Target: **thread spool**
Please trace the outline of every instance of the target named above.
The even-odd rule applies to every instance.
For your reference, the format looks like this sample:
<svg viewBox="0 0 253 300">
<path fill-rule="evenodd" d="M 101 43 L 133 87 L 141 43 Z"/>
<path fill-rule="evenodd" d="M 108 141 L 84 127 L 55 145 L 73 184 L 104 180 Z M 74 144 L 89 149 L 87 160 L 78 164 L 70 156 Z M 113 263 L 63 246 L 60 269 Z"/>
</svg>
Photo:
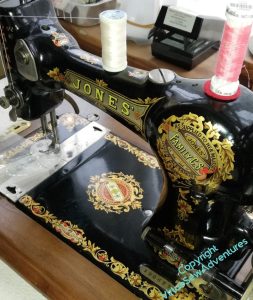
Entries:
<svg viewBox="0 0 253 300">
<path fill-rule="evenodd" d="M 104 69 L 109 72 L 119 72 L 123 70 L 127 67 L 127 57 L 126 34 L 127 14 L 120 10 L 108 10 L 102 12 L 99 16 L 100 20 L 101 32 L 102 54 L 102 64 Z"/>
<path fill-rule="evenodd" d="M 217 99 L 224 100 L 231 100 L 235 99 L 240 95 L 239 84 L 239 77 L 245 56 L 250 35 L 253 18 L 253 6 L 245 1 L 241 1 L 237 2 L 232 2 L 227 6 L 226 15 L 227 19 L 225 23 L 221 44 L 216 65 L 215 74 L 210 81 L 205 84 L 205 92 L 209 95 Z"/>
</svg>

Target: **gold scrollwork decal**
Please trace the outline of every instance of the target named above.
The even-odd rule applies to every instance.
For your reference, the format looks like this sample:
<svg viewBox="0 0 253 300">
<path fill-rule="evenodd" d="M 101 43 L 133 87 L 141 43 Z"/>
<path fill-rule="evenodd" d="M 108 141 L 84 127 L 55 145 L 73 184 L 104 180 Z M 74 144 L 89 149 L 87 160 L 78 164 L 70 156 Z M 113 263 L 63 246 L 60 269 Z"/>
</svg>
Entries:
<svg viewBox="0 0 253 300">
<path fill-rule="evenodd" d="M 163 232 L 165 236 L 166 237 L 170 239 L 174 239 L 175 240 L 180 244 L 188 248 L 189 249 L 194 250 L 195 246 L 190 243 L 186 241 L 184 229 L 179 225 L 176 225 L 174 230 L 169 230 L 169 229 L 165 227 L 163 228 Z"/>
<path fill-rule="evenodd" d="M 26 195 L 21 198 L 20 202 L 30 210 L 36 216 L 44 220 L 45 222 L 50 224 L 54 230 L 55 230 L 65 238 L 69 240 L 73 243 L 81 247 L 84 252 L 90 253 L 95 260 L 100 263 L 109 268 L 112 273 L 127 281 L 133 287 L 144 293 L 146 297 L 152 300 L 163 300 L 162 293 L 156 286 L 150 284 L 141 277 L 141 275 L 132 271 L 122 263 L 114 258 L 115 257 L 110 257 L 106 251 L 102 249 L 94 243 L 87 239 L 83 230 L 74 225 L 69 221 L 64 221 L 59 219 L 48 211 L 41 205 L 33 200 L 30 196 Z"/>
<path fill-rule="evenodd" d="M 234 153 L 232 150 L 232 142 L 225 138 L 221 140 L 218 128 L 210 122 L 206 122 L 204 117 L 190 113 L 179 117 L 173 115 L 168 118 L 159 126 L 158 131 L 160 135 L 157 141 L 158 152 L 163 160 L 165 167 L 170 177 L 173 182 L 191 182 L 194 180 L 196 184 L 205 185 L 209 191 L 216 189 L 222 181 L 232 179 L 231 173 L 234 168 Z"/>
<path fill-rule="evenodd" d="M 160 168 L 157 160 L 155 157 L 143 151 L 138 148 L 133 146 L 124 140 L 110 133 L 106 135 L 105 138 L 121 148 L 129 152 L 137 157 L 138 161 L 142 163 L 146 166 L 148 166 L 155 169 L 155 168 L 159 169 Z"/>
<path fill-rule="evenodd" d="M 49 212 L 46 208 L 36 201 L 29 195 L 25 195 L 18 201 L 30 210 L 32 214 L 41 219 L 52 227 L 58 233 L 71 242 L 81 247 L 83 252 L 90 253 L 96 261 L 110 269 L 113 274 L 128 282 L 130 286 L 134 287 L 144 294 L 148 299 L 155 300 L 164 300 L 160 289 L 144 280 L 141 275 L 131 270 L 121 262 L 108 254 L 106 250 L 102 249 L 85 236 L 85 232 L 76 225 L 73 224 L 69 221 L 59 219 L 53 214 Z M 189 291 L 188 288 L 184 288 L 173 296 L 169 297 L 169 300 L 178 300 L 182 299 L 187 300 L 204 300 L 205 298 L 197 292 Z"/>
</svg>

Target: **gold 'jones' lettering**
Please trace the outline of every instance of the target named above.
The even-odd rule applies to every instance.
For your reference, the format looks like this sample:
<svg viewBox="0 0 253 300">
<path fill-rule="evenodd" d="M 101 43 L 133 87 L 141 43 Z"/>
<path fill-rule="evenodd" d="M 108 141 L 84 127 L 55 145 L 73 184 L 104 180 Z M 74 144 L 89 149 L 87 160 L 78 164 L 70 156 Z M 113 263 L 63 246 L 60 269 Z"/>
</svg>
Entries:
<svg viewBox="0 0 253 300">
<path fill-rule="evenodd" d="M 81 82 L 78 78 L 76 83 L 74 82 L 72 83 L 72 87 L 75 89 L 79 89 L 80 87 L 80 82 Z"/>
<path fill-rule="evenodd" d="M 130 106 L 127 102 L 123 102 L 122 104 L 122 108 L 121 111 L 124 115 L 129 116 L 130 114 L 130 110 L 129 112 Z"/>
<path fill-rule="evenodd" d="M 124 115 L 128 117 L 131 115 L 131 109 L 134 110 L 135 106 L 131 107 L 131 104 L 126 101 L 121 101 L 124 100 L 119 97 L 113 95 L 107 94 L 107 92 L 102 90 L 94 84 L 86 82 L 82 79 L 79 79 L 75 77 L 70 77 L 71 80 L 70 87 L 76 90 L 79 90 L 81 93 L 99 101 L 100 102 L 106 107 L 110 107 Z M 120 102 L 121 104 L 119 108 L 119 106 Z"/>
<path fill-rule="evenodd" d="M 102 102 L 103 102 L 104 92 L 105 91 L 99 90 L 97 87 L 95 90 L 95 98 Z"/>
<path fill-rule="evenodd" d="M 83 90 L 85 94 L 90 95 L 92 91 L 90 84 L 86 83 L 87 84 L 84 84 Z"/>
<path fill-rule="evenodd" d="M 115 109 L 117 109 L 117 106 L 115 104 L 116 102 L 117 104 L 118 100 L 117 98 L 112 96 L 113 95 L 109 95 L 108 104 L 109 106 Z"/>
</svg>

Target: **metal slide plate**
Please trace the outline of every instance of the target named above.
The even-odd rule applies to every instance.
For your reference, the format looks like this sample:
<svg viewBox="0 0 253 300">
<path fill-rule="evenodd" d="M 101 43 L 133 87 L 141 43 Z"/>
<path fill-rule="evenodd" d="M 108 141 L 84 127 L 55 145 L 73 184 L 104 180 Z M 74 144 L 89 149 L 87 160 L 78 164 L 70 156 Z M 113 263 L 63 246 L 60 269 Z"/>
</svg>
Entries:
<svg viewBox="0 0 253 300">
<path fill-rule="evenodd" d="M 15 202 L 22 196 L 31 190 L 46 179 L 51 176 L 60 169 L 103 137 L 103 136 L 110 131 L 96 122 L 91 122 L 85 127 L 71 136 L 62 143 L 60 145 L 60 152 L 59 157 L 56 161 L 49 154 L 47 160 L 42 161 L 39 156 L 31 154 L 31 151 L 22 155 L 16 156 L 8 161 L 0 157 L 0 193 L 1 193 L 11 200 Z M 34 146 L 32 145 L 30 149 Z"/>
</svg>

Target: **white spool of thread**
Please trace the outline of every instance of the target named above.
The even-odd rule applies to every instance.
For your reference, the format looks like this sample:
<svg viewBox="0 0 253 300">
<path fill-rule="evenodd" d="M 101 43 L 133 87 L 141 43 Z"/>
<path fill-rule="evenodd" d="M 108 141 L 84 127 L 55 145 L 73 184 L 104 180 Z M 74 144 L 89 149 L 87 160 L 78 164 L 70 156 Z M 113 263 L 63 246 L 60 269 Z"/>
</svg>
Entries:
<svg viewBox="0 0 253 300">
<path fill-rule="evenodd" d="M 106 71 L 111 72 L 119 72 L 123 70 L 127 67 L 127 57 L 126 34 L 127 14 L 120 10 L 108 10 L 100 13 L 99 17 L 100 19 L 101 32 L 102 54 L 102 61 L 103 67 Z"/>
</svg>

